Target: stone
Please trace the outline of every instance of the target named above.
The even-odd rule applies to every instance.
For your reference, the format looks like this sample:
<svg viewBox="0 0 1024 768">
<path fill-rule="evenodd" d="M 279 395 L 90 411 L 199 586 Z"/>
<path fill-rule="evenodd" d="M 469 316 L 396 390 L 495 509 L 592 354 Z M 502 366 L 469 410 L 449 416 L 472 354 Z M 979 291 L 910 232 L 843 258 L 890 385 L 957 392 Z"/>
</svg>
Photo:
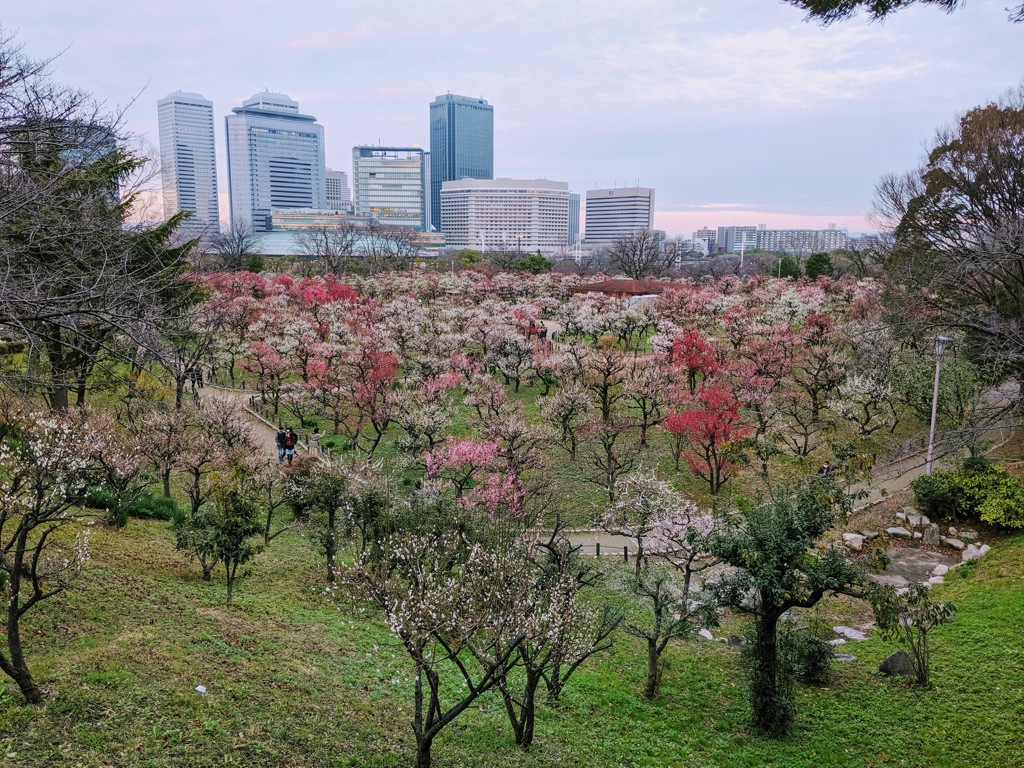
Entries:
<svg viewBox="0 0 1024 768">
<path fill-rule="evenodd" d="M 847 643 L 846 639 L 842 638 L 835 638 L 828 641 L 829 645 L 833 646 L 833 647 L 841 645 Z"/>
<path fill-rule="evenodd" d="M 906 587 L 911 584 L 925 581 L 932 576 L 936 565 L 941 564 L 948 566 L 959 561 L 959 556 L 929 548 L 905 547 L 891 547 L 886 553 L 889 559 L 889 566 L 883 571 L 869 574 L 868 578 L 874 582 L 898 588 Z"/>
<path fill-rule="evenodd" d="M 843 533 L 843 542 L 853 551 L 859 551 L 863 550 L 864 538 L 862 535 L 854 533 Z"/>
<path fill-rule="evenodd" d="M 860 531 L 866 542 L 870 542 L 879 536 L 879 533 L 876 531 Z"/>
<path fill-rule="evenodd" d="M 948 529 L 948 536 L 952 538 L 956 538 L 958 534 L 958 529 L 952 526 L 951 525 Z"/>
<path fill-rule="evenodd" d="M 896 527 L 891 527 L 886 529 L 886 533 L 891 537 L 911 539 L 912 535 L 911 532 L 902 526 L 898 526 Z"/>
<path fill-rule="evenodd" d="M 930 524 L 930 520 L 926 515 L 914 513 L 916 514 L 907 515 L 906 522 L 913 527 L 922 527 Z"/>
<path fill-rule="evenodd" d="M 943 584 L 945 580 L 943 576 L 934 576 L 928 579 L 927 583 L 931 585 Z"/>
<path fill-rule="evenodd" d="M 939 545 L 941 540 L 940 528 L 935 524 L 928 524 L 923 528 L 922 535 L 922 543 L 929 545 Z"/>
<path fill-rule="evenodd" d="M 737 648 L 745 646 L 745 640 L 743 637 L 736 635 L 731 635 L 724 639 L 724 641 L 728 646 Z"/>
<path fill-rule="evenodd" d="M 942 538 L 941 541 L 943 544 L 954 549 L 963 551 L 965 547 L 965 543 L 961 540 L 952 538 Z"/>
<path fill-rule="evenodd" d="M 879 667 L 879 671 L 886 675 L 893 676 L 912 676 L 916 674 L 913 663 L 909 655 L 905 651 L 901 650 L 892 654 L 883 661 Z"/>
<path fill-rule="evenodd" d="M 850 654 L 844 653 L 834 653 L 833 656 L 834 659 L 842 661 L 852 661 L 856 660 L 856 657 Z"/>
<path fill-rule="evenodd" d="M 960 530 L 958 538 L 967 543 L 976 541 L 977 537 L 977 532 L 970 530 Z"/>
<path fill-rule="evenodd" d="M 962 560 L 965 562 L 981 558 L 990 549 L 989 545 L 983 545 L 979 546 L 975 544 L 969 544 L 962 553 Z"/>
<path fill-rule="evenodd" d="M 924 537 L 922 533 L 918 531 L 914 531 L 912 535 L 913 539 L 916 540 L 920 540 Z"/>
<path fill-rule="evenodd" d="M 933 576 L 943 576 L 947 574 L 949 570 L 949 566 L 943 564 L 939 564 L 935 566 L 932 572 Z"/>
<path fill-rule="evenodd" d="M 866 636 L 864 632 L 847 626 L 835 626 L 833 629 L 835 633 L 849 640 L 856 641 L 866 640 Z"/>
<path fill-rule="evenodd" d="M 698 635 L 708 640 L 715 640 L 712 634 L 707 628 L 703 628 L 699 630 Z"/>
<path fill-rule="evenodd" d="M 895 518 L 898 520 L 903 521 L 907 521 L 907 509 L 911 509 L 911 514 L 916 513 L 911 508 L 905 508 L 903 512 L 896 513 Z"/>
</svg>

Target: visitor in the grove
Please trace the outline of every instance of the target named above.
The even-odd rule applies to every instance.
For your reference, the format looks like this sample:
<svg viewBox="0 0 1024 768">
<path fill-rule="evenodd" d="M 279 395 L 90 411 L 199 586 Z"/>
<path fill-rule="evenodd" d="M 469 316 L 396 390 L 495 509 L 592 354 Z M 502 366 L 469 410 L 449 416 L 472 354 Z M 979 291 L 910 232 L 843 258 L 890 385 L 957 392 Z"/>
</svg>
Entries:
<svg viewBox="0 0 1024 768">
<path fill-rule="evenodd" d="M 291 464 L 294 458 L 298 438 L 291 427 L 287 428 L 284 444 L 285 448 L 285 456 L 289 464 Z"/>
<path fill-rule="evenodd" d="M 826 460 L 820 467 L 817 474 L 821 476 L 826 476 L 830 475 L 831 471 L 831 467 L 830 463 Z"/>
<path fill-rule="evenodd" d="M 319 448 L 319 443 L 323 435 L 319 431 L 318 427 L 314 427 L 313 432 L 307 437 L 308 449 L 308 454 L 310 457 L 314 457 L 318 456 Z"/>
<path fill-rule="evenodd" d="M 280 425 L 276 434 L 275 441 L 277 447 L 279 463 L 284 463 L 286 452 L 286 447 L 287 433 L 282 425 Z"/>
</svg>

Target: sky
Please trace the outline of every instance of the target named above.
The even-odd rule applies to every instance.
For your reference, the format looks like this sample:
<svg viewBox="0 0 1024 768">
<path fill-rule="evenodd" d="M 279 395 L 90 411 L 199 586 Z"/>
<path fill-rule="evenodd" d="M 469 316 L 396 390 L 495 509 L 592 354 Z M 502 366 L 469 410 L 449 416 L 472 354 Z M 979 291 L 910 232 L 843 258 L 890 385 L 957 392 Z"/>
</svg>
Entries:
<svg viewBox="0 0 1024 768">
<path fill-rule="evenodd" d="M 37 0 L 6 4 L 0 23 L 36 59 L 57 55 L 51 70 L 56 80 L 88 90 L 111 109 L 124 109 L 124 126 L 157 151 L 156 101 L 174 90 L 196 91 L 214 102 L 223 217 L 228 212 L 223 117 L 258 90 L 286 93 L 325 127 L 327 166 L 351 173 L 351 147 L 359 143 L 429 146 L 428 104 L 443 92 L 486 98 L 495 108 L 495 175 L 567 181 L 576 193 L 603 186 L 644 185 L 656 188 L 655 227 L 687 236 L 699 226 L 744 225 L 823 228 L 832 222 L 853 232 L 875 231 L 870 213 L 875 185 L 881 176 L 917 166 L 934 131 L 973 106 L 990 102 L 1024 81 L 1024 25 L 1006 21 L 1006 0 L 973 0 L 954 15 L 915 5 L 879 25 L 862 16 L 824 29 L 781 0 L 366 0 L 272 0 L 138 0 Z"/>
</svg>

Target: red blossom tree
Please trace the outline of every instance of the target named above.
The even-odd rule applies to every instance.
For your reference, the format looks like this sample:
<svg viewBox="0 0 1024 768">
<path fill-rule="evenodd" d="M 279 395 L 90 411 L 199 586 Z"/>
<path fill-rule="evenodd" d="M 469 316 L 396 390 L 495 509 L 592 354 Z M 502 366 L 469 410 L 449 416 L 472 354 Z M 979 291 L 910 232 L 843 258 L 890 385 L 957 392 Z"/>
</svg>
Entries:
<svg viewBox="0 0 1024 768">
<path fill-rule="evenodd" d="M 699 330 L 691 329 L 673 338 L 668 363 L 681 374 L 685 374 L 689 393 L 694 394 L 701 383 L 714 376 L 721 370 L 725 351 L 716 343 L 708 339 Z"/>
<path fill-rule="evenodd" d="M 663 422 L 664 428 L 677 437 L 675 452 L 677 468 L 679 457 L 685 458 L 690 469 L 698 476 L 708 482 L 711 494 L 715 496 L 735 473 L 739 466 L 730 450 L 731 444 L 748 436 L 750 429 L 744 422 L 739 402 L 729 389 L 719 384 L 700 388 L 689 401 L 689 409 L 670 413 Z"/>
</svg>

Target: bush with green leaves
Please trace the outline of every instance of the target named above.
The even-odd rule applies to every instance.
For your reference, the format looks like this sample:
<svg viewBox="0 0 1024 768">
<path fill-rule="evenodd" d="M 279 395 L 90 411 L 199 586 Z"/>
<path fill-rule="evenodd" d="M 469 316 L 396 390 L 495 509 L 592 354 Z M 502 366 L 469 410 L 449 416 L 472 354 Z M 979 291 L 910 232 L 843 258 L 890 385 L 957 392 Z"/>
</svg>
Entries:
<svg viewBox="0 0 1024 768">
<path fill-rule="evenodd" d="M 808 685 L 824 685 L 828 683 L 834 661 L 834 648 L 829 642 L 806 631 L 793 630 L 781 638 L 783 645 L 788 645 L 793 674 L 796 679 Z"/>
<path fill-rule="evenodd" d="M 173 521 L 182 513 L 176 500 L 160 496 L 156 496 L 146 493 L 126 506 L 127 516 L 139 519 L 149 519 L 165 521 Z"/>
<path fill-rule="evenodd" d="M 931 519 L 956 519 L 958 515 L 966 513 L 966 501 L 959 472 L 939 470 L 915 478 L 911 484 L 917 509 Z"/>
<path fill-rule="evenodd" d="M 1001 467 L 985 459 L 976 457 L 966 461 L 962 472 L 940 471 L 914 479 L 911 485 L 918 508 L 929 517 L 946 518 L 963 516 L 1010 528 L 1024 528 L 1024 483 Z"/>
<path fill-rule="evenodd" d="M 86 489 L 84 497 L 81 504 L 89 509 L 109 510 L 116 506 L 117 501 L 113 491 L 108 487 L 100 485 L 96 486 L 90 486 Z"/>
</svg>

